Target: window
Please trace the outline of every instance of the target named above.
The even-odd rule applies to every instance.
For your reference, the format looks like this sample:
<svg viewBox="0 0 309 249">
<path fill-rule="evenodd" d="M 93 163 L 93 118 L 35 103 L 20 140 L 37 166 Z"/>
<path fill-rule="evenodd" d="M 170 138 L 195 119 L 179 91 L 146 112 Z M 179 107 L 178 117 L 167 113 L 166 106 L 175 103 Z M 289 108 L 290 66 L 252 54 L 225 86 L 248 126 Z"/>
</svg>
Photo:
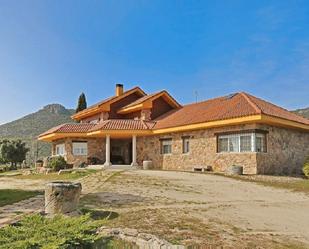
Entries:
<svg viewBox="0 0 309 249">
<path fill-rule="evenodd" d="M 239 137 L 237 136 L 230 136 L 229 139 L 229 152 L 239 152 Z"/>
<path fill-rule="evenodd" d="M 255 145 L 256 151 L 257 152 L 266 152 L 266 142 L 265 135 L 261 134 L 256 134 L 255 140 L 256 142 L 255 141 L 256 147 Z"/>
<path fill-rule="evenodd" d="M 218 138 L 218 152 L 265 152 L 267 151 L 266 138 L 266 134 L 262 133 L 258 133 L 253 132 L 253 133 L 234 134 L 224 135 L 219 135 Z"/>
<path fill-rule="evenodd" d="M 229 142 L 228 144 L 228 137 L 219 137 L 218 140 L 218 151 L 221 152 L 227 152 L 229 151 L 228 146 Z"/>
<path fill-rule="evenodd" d="M 190 149 L 190 138 L 188 137 L 184 137 L 182 138 L 183 144 L 183 151 L 184 155 L 185 153 L 189 153 Z"/>
<path fill-rule="evenodd" d="M 240 152 L 248 152 L 252 151 L 252 136 L 251 134 L 247 134 L 245 135 L 241 135 L 240 138 Z"/>
<path fill-rule="evenodd" d="M 82 155 L 84 156 L 88 154 L 88 149 L 87 142 L 73 142 L 73 155 Z"/>
<path fill-rule="evenodd" d="M 172 139 L 165 139 L 161 140 L 161 154 L 171 154 L 172 152 Z"/>
<path fill-rule="evenodd" d="M 55 155 L 65 155 L 65 145 L 63 144 L 57 144 L 55 150 Z"/>
</svg>

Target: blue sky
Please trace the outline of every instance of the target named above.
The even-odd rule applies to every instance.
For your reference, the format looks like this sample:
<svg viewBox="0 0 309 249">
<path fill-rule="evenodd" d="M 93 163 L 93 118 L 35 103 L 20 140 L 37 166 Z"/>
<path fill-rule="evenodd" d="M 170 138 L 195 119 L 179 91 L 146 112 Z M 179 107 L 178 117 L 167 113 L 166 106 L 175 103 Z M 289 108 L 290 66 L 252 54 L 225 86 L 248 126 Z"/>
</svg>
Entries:
<svg viewBox="0 0 309 249">
<path fill-rule="evenodd" d="M 195 91 L 198 91 L 198 99 L 201 100 L 238 91 L 246 91 L 289 109 L 309 107 L 309 1 L 285 0 L 271 1 L 245 1 L 230 0 L 222 1 L 188 1 L 155 0 L 151 1 L 117 0 L 86 1 L 68 0 L 0 0 L 0 124 L 7 122 L 39 109 L 50 103 L 60 103 L 68 107 L 75 108 L 77 98 L 82 91 L 87 95 L 88 104 L 92 104 L 114 93 L 114 83 L 124 83 L 126 89 L 138 85 L 149 92 L 167 89 L 181 103 L 195 102 Z"/>
</svg>

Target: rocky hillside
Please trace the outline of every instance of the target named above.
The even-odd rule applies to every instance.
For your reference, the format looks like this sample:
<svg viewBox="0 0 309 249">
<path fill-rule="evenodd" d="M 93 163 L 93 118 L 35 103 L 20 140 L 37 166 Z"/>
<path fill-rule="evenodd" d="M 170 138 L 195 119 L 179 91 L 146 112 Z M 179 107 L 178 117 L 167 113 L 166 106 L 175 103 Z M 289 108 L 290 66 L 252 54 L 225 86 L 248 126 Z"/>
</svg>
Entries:
<svg viewBox="0 0 309 249">
<path fill-rule="evenodd" d="M 51 128 L 60 124 L 65 123 L 73 122 L 70 117 L 74 112 L 75 110 L 67 109 L 63 106 L 59 104 L 51 104 L 46 106 L 42 109 L 34 113 L 25 116 L 21 118 L 11 122 L 1 125 L 0 126 L 0 140 L 7 138 L 8 139 L 21 139 L 27 143 L 27 145 L 30 149 L 29 160 L 39 157 L 40 158 L 49 155 L 50 151 L 50 145 L 46 143 L 42 142 L 37 142 L 36 137 L 41 133 Z"/>
<path fill-rule="evenodd" d="M 293 111 L 293 112 L 306 118 L 309 119 L 309 106 L 308 108 L 300 109 Z"/>
</svg>

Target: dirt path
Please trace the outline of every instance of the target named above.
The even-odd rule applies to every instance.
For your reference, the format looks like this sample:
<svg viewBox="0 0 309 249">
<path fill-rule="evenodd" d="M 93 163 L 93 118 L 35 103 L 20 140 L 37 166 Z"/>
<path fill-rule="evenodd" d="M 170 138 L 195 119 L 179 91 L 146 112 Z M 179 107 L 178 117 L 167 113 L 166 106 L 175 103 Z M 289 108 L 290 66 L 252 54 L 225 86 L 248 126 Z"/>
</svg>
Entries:
<svg viewBox="0 0 309 249">
<path fill-rule="evenodd" d="M 100 191 L 100 186 L 97 187 L 96 206 L 108 205 L 112 208 L 117 208 L 119 212 L 133 211 L 154 209 L 185 210 L 189 217 L 196 218 L 201 221 L 207 223 L 211 221 L 216 221 L 216 224 L 229 224 L 249 235 L 259 235 L 281 236 L 286 237 L 309 244 L 309 217 L 308 213 L 309 207 L 309 196 L 303 194 L 275 188 L 267 187 L 248 182 L 241 181 L 220 176 L 180 172 L 158 171 L 138 171 L 127 171 L 114 179 Z"/>
<path fill-rule="evenodd" d="M 177 201 L 202 202 L 208 210 L 207 215 L 226 221 L 244 229 L 263 232 L 272 232 L 280 234 L 290 234 L 299 237 L 301 237 L 309 243 L 309 217 L 308 213 L 309 207 L 309 196 L 301 193 L 261 186 L 253 183 L 245 182 L 214 175 L 201 175 L 199 174 L 151 171 L 141 171 L 136 174 L 154 177 L 162 177 L 170 182 L 175 183 L 197 190 L 199 193 L 188 194 L 180 192 L 173 193 L 168 191 L 163 193 L 169 198 L 173 198 Z M 192 215 L 203 218 L 203 214 L 196 213 Z"/>
<path fill-rule="evenodd" d="M 307 244 L 303 248 L 309 248 L 309 196 L 304 194 L 281 189 L 262 186 L 257 184 L 214 175 L 197 174 L 181 172 L 135 170 L 137 171 L 100 171 L 78 180 L 82 182 L 83 190 L 82 206 L 93 208 L 107 209 L 120 213 L 119 219 L 112 221 L 111 226 L 121 226 L 137 229 L 173 241 L 190 244 L 194 243 L 205 245 L 223 246 L 227 248 L 288 248 L 292 245 L 296 248 L 300 248 L 293 242 L 297 241 Z M 13 221 L 25 213 L 37 212 L 43 208 L 43 195 L 11 205 L 0 208 L 0 226 Z M 33 190 L 42 190 L 46 181 L 34 180 L 21 180 L 10 178 L 0 178 L 0 188 L 17 188 Z"/>
</svg>

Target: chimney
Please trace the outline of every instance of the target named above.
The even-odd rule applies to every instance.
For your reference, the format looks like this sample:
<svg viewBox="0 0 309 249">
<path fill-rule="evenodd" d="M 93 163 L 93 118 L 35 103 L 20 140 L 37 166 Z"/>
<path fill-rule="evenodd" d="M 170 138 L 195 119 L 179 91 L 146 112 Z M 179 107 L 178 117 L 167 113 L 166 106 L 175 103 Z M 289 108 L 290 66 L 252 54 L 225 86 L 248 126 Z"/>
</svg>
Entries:
<svg viewBox="0 0 309 249">
<path fill-rule="evenodd" d="M 123 84 L 116 84 L 116 96 L 119 96 L 123 94 Z"/>
</svg>

